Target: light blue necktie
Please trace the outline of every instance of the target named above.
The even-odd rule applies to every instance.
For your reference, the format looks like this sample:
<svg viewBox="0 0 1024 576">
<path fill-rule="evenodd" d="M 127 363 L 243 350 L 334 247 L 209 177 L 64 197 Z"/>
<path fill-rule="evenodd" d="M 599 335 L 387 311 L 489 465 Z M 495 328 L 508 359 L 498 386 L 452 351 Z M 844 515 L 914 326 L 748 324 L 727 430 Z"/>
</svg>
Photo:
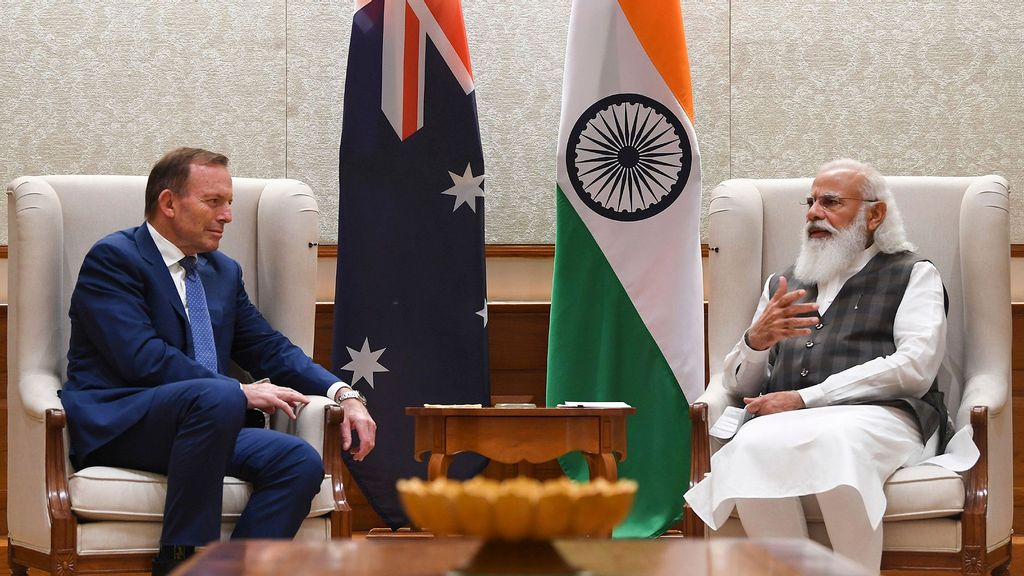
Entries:
<svg viewBox="0 0 1024 576">
<path fill-rule="evenodd" d="M 187 256 L 179 262 L 186 272 L 185 279 L 185 291 L 189 318 L 193 339 L 194 358 L 205 367 L 214 372 L 218 372 L 217 356 L 205 291 L 200 277 L 197 271 L 197 256 Z"/>
</svg>

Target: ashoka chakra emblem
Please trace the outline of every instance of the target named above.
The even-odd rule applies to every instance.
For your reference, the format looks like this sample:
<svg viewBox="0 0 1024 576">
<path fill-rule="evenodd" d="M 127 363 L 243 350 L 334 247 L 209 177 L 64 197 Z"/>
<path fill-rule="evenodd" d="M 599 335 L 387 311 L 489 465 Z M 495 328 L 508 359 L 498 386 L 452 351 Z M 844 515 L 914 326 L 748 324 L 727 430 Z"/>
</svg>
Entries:
<svg viewBox="0 0 1024 576">
<path fill-rule="evenodd" d="M 635 94 L 618 94 L 601 99 L 591 106 L 580 116 L 569 135 L 565 157 L 569 179 L 579 197 L 594 211 L 608 218 L 624 221 L 641 220 L 658 214 L 679 197 L 689 177 L 692 159 L 690 141 L 680 120 L 663 104 L 646 96 Z"/>
</svg>

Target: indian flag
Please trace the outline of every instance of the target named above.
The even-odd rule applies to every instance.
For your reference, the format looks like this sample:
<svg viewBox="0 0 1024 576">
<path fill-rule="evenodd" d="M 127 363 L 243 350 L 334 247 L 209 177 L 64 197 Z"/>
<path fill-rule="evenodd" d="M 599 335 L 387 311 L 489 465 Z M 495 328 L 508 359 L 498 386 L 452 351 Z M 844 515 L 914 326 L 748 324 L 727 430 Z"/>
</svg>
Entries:
<svg viewBox="0 0 1024 576">
<path fill-rule="evenodd" d="M 694 131 L 691 83 L 679 0 L 574 0 L 572 8 L 564 79 L 558 149 L 557 226 L 548 364 L 547 405 L 568 401 L 625 401 L 638 410 L 628 421 L 628 455 L 619 465 L 619 477 L 637 479 L 640 488 L 630 517 L 615 532 L 615 537 L 646 537 L 658 535 L 680 519 L 689 470 L 689 404 L 703 389 L 703 303 L 699 239 L 701 181 L 699 155 Z M 586 463 L 579 453 L 560 459 L 568 476 L 581 481 L 589 478 Z"/>
</svg>

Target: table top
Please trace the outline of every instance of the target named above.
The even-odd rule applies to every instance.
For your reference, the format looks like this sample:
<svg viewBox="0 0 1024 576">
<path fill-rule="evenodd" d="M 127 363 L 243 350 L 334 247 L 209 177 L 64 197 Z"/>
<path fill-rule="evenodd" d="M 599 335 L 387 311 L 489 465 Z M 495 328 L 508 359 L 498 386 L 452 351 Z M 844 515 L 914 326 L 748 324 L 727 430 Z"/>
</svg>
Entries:
<svg viewBox="0 0 1024 576">
<path fill-rule="evenodd" d="M 764 539 L 727 539 L 697 540 L 677 538 L 662 538 L 650 540 L 621 540 L 585 539 L 556 541 L 553 545 L 567 561 L 595 576 L 731 576 L 739 574 L 755 576 L 798 576 L 803 575 L 862 576 L 866 574 L 861 567 L 808 540 Z M 459 538 L 414 538 L 386 537 L 361 540 L 338 540 L 314 543 L 258 540 L 220 542 L 203 551 L 175 572 L 175 576 L 279 575 L 284 573 L 308 575 L 357 576 L 431 576 L 444 575 L 464 565 L 482 545 L 480 540 Z"/>
<path fill-rule="evenodd" d="M 489 417 L 498 416 L 562 417 L 569 416 L 614 416 L 631 415 L 636 413 L 636 408 L 549 408 L 545 407 L 529 408 L 457 407 L 405 407 L 405 415 L 420 416 L 485 416 Z"/>
</svg>

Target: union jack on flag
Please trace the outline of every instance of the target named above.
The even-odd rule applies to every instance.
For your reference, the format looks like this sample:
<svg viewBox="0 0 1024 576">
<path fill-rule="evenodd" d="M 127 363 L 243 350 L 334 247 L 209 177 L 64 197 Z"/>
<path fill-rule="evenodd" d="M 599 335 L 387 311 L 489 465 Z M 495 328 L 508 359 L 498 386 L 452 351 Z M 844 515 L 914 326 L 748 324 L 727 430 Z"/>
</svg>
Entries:
<svg viewBox="0 0 1024 576">
<path fill-rule="evenodd" d="M 465 93 L 469 94 L 474 88 L 468 44 L 460 2 L 456 0 L 384 0 L 381 109 L 400 138 L 404 140 L 423 127 L 426 38 L 430 40 Z M 356 10 L 370 3 L 370 0 L 357 0 Z"/>
</svg>

